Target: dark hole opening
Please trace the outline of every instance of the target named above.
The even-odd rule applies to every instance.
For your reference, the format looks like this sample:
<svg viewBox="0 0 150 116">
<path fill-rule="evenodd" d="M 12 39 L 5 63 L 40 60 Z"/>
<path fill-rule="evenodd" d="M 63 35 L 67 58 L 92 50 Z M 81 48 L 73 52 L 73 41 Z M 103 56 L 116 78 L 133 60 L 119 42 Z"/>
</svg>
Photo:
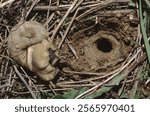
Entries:
<svg viewBox="0 0 150 116">
<path fill-rule="evenodd" d="M 112 44 L 109 40 L 105 38 L 100 38 L 102 39 L 98 39 L 96 43 L 97 44 L 97 48 L 101 51 L 106 53 L 111 51 L 112 49 Z"/>
</svg>

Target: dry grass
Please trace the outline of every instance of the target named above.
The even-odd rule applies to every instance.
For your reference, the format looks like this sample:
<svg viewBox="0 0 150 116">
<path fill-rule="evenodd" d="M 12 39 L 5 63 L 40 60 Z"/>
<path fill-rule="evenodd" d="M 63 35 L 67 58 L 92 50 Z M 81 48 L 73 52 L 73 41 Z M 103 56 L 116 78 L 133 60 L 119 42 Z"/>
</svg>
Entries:
<svg viewBox="0 0 150 116">
<path fill-rule="evenodd" d="M 23 22 L 27 20 L 34 20 L 39 22 L 43 24 L 47 29 L 49 31 L 50 41 L 58 41 L 58 49 L 61 49 L 61 46 L 65 43 L 69 43 L 68 35 L 72 33 L 74 28 L 78 28 L 78 24 L 87 20 L 94 19 L 97 24 L 97 17 L 103 17 L 103 14 L 112 13 L 110 12 L 116 13 L 121 12 L 125 13 L 136 12 L 138 15 L 138 10 L 129 8 L 128 4 L 130 0 L 47 0 L 43 1 L 37 0 L 11 0 L 3 1 L 0 4 L 0 98 L 8 99 L 11 98 L 57 98 L 59 94 L 62 98 L 72 98 L 72 96 L 68 97 L 65 93 L 71 94 L 76 91 L 74 98 L 96 98 L 94 97 L 103 98 L 150 98 L 150 91 L 149 66 L 145 52 L 143 42 L 141 36 L 140 29 L 141 28 L 137 27 L 137 34 L 136 38 L 132 38 L 136 43 L 128 57 L 118 69 L 114 70 L 109 73 L 101 75 L 99 73 L 87 72 L 80 72 L 74 71 L 70 72 L 60 71 L 60 74 L 58 76 L 59 79 L 52 82 L 44 82 L 36 78 L 36 75 L 31 73 L 31 72 L 17 64 L 13 59 L 9 57 L 9 53 L 7 49 L 7 38 L 12 27 L 13 27 L 20 22 Z M 77 59 L 76 53 L 70 44 L 69 45 L 71 51 Z M 90 78 L 83 78 L 82 79 L 83 75 Z"/>
</svg>

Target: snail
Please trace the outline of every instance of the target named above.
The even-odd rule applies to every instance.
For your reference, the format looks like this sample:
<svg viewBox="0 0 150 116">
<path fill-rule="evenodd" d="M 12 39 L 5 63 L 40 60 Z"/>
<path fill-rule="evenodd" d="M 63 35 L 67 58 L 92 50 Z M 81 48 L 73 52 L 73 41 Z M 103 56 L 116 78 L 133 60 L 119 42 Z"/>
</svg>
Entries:
<svg viewBox="0 0 150 116">
<path fill-rule="evenodd" d="M 7 43 L 9 52 L 11 57 L 19 64 L 27 68 L 31 71 L 35 73 L 42 79 L 45 81 L 49 81 L 55 78 L 57 71 L 57 67 L 55 67 L 55 64 L 58 60 L 58 58 L 53 51 L 50 55 L 50 50 L 51 50 L 55 49 L 55 45 L 51 42 L 48 41 L 48 33 L 42 24 L 39 23 L 34 21 L 27 21 L 23 23 L 23 24 L 15 26 L 11 31 L 8 37 L 8 41 Z M 54 63 L 50 60 L 52 60 L 52 55 L 56 57 L 54 59 L 53 57 L 53 61 L 55 59 Z"/>
</svg>

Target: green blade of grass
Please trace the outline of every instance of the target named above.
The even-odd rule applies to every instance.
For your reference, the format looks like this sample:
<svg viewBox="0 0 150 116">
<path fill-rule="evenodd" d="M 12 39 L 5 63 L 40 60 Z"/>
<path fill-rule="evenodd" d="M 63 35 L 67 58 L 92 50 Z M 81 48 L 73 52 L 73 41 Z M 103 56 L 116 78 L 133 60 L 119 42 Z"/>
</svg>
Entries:
<svg viewBox="0 0 150 116">
<path fill-rule="evenodd" d="M 142 12 L 142 0 L 139 0 L 139 10 L 140 22 L 141 30 L 143 37 L 146 50 L 148 58 L 149 64 L 150 62 L 150 47 L 148 39 L 146 32 L 145 25 L 144 27 L 144 22 Z"/>
</svg>

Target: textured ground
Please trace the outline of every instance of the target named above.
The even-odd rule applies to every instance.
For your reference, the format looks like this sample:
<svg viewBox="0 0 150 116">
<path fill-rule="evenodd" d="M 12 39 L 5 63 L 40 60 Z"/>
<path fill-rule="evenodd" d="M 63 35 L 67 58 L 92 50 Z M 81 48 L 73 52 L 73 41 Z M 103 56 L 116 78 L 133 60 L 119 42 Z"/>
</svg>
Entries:
<svg viewBox="0 0 150 116">
<path fill-rule="evenodd" d="M 140 31 L 137 3 L 133 4 L 130 0 L 60 0 L 44 0 L 46 1 L 38 0 L 15 0 L 10 3 L 5 0 L 0 1 L 0 98 L 10 99 L 11 98 L 39 98 L 37 99 L 46 98 L 149 98 L 150 94 L 150 90 L 149 67 L 143 43 L 142 35 Z M 52 82 L 45 82 L 37 78 L 37 74 L 30 71 L 21 65 L 20 65 L 11 57 L 7 48 L 7 38 L 12 28 L 17 24 L 30 20 L 37 21 L 43 25 L 49 33 L 50 42 L 52 40 L 57 48 L 60 60 L 58 66 L 59 70 L 58 74 Z"/>
</svg>

